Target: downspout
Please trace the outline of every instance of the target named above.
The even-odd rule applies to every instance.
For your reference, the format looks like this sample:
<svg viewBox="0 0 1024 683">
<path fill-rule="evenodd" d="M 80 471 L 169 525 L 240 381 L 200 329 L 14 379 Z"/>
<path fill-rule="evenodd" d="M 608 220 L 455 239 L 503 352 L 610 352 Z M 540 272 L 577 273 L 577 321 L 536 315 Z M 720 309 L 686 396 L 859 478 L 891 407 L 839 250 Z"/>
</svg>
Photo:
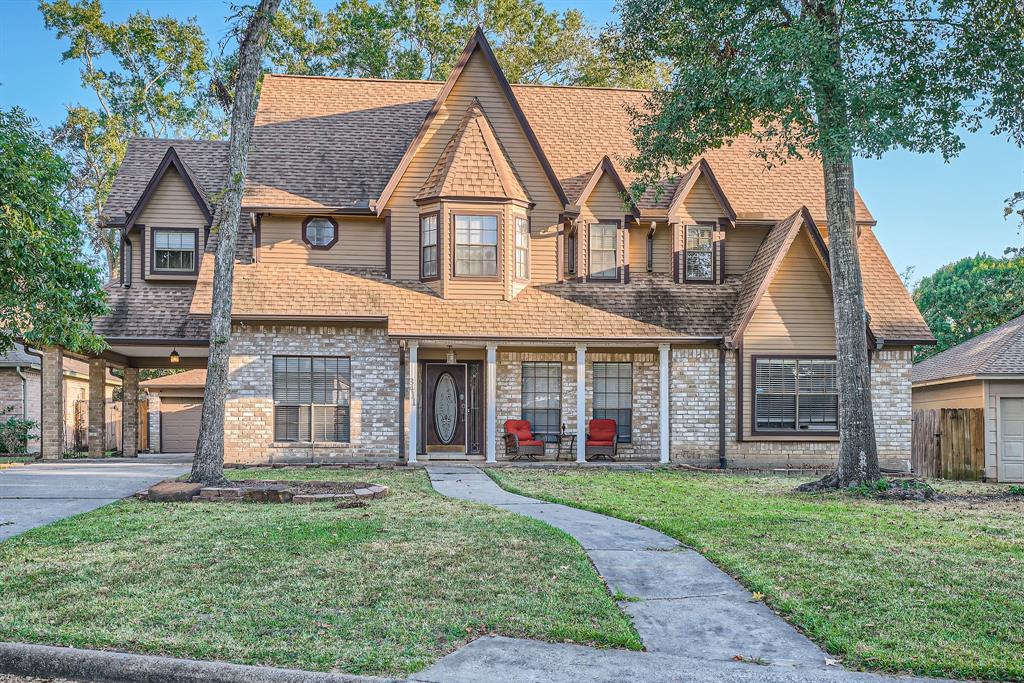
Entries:
<svg viewBox="0 0 1024 683">
<path fill-rule="evenodd" d="M 726 451 L 726 389 L 725 385 L 726 373 L 726 352 L 724 347 L 719 347 L 719 354 L 718 371 L 719 405 L 718 443 L 719 457 L 719 467 L 725 470 L 727 466 Z"/>
<path fill-rule="evenodd" d="M 404 340 L 399 347 L 399 392 L 397 404 L 398 404 L 399 446 L 399 462 L 405 462 L 405 414 L 406 376 L 405 345 Z"/>
</svg>

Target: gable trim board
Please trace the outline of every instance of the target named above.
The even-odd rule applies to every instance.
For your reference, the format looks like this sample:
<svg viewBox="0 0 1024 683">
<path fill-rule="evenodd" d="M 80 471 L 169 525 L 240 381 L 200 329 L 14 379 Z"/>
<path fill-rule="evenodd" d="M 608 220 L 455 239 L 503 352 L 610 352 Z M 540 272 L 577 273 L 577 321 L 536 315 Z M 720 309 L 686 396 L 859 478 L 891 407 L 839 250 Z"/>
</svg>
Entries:
<svg viewBox="0 0 1024 683">
<path fill-rule="evenodd" d="M 169 146 L 160 164 L 149 181 L 134 207 L 127 216 L 124 223 L 124 230 L 130 231 L 144 208 L 159 185 L 167 171 L 172 167 L 178 172 L 206 220 L 207 224 L 212 224 L 213 215 L 205 197 L 190 169 L 179 157 L 173 146 Z"/>
<path fill-rule="evenodd" d="M 469 61 L 478 48 L 481 51 L 497 80 L 499 85 L 543 170 L 551 186 L 563 207 L 569 204 L 565 193 L 531 126 L 521 108 L 480 27 L 478 27 L 460 57 L 414 137 L 375 203 L 375 209 L 378 215 L 384 210 L 406 170 L 412 161 L 430 127 Z"/>
<path fill-rule="evenodd" d="M 705 178 L 720 205 L 732 224 L 737 221 L 737 214 L 726 196 L 711 167 L 705 158 L 701 157 L 696 164 L 681 177 L 675 194 L 668 208 L 667 214 L 670 221 L 675 221 L 685 201 L 701 177 Z"/>
</svg>

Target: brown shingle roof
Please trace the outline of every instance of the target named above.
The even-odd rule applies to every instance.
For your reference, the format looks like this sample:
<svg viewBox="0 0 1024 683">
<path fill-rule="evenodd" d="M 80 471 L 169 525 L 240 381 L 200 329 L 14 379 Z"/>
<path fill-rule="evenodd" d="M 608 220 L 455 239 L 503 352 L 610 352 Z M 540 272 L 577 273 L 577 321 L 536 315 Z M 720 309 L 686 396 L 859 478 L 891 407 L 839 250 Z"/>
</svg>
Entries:
<svg viewBox="0 0 1024 683">
<path fill-rule="evenodd" d="M 93 321 L 95 332 L 107 337 L 130 338 L 157 338 L 202 339 L 208 338 L 208 321 L 190 316 L 189 312 L 194 288 L 188 285 L 136 286 L 126 290 L 117 283 L 110 283 L 104 287 L 110 313 Z M 213 258 L 202 260 L 204 266 L 208 263 L 212 269 Z"/>
<path fill-rule="evenodd" d="M 916 383 L 934 381 L 956 377 L 977 375 L 1024 374 L 1024 316 L 1020 316 L 987 332 L 914 365 L 912 372 L 912 381 Z"/>
<path fill-rule="evenodd" d="M 233 309 L 234 317 L 358 319 L 386 321 L 389 333 L 397 336 L 526 339 L 639 339 L 699 336 L 717 337 L 734 301 L 738 281 L 718 287 L 677 285 L 664 278 L 652 278 L 627 285 L 566 284 L 527 288 L 511 301 L 444 300 L 419 282 L 393 282 L 364 273 L 324 267 L 258 263 L 236 266 Z M 193 315 L 209 314 L 212 264 L 204 263 L 192 308 Z M 297 311 L 295 301 L 303 302 Z"/>
<path fill-rule="evenodd" d="M 529 202 L 530 198 L 522 184 L 514 165 L 499 141 L 478 100 L 474 100 L 444 149 L 416 198 L 420 199 L 440 197 L 481 197 L 514 199 Z"/>
<path fill-rule="evenodd" d="M 312 208 L 364 206 L 380 194 L 444 84 L 437 82 L 373 80 L 317 77 L 266 76 L 258 109 L 245 202 L 245 206 Z M 645 91 L 572 87 L 515 85 L 510 86 L 568 197 L 577 197 L 604 155 L 608 155 L 626 184 L 636 177 L 624 170 L 623 160 L 634 155 L 628 107 L 644 107 Z M 780 220 L 796 206 L 806 205 L 819 223 L 826 219 L 821 163 L 815 159 L 792 160 L 769 171 L 755 155 L 757 144 L 751 137 L 743 137 L 722 148 L 704 154 L 739 218 Z M 659 198 L 650 190 L 639 204 L 641 208 L 667 208 L 677 184 L 672 182 Z M 873 218 L 857 195 L 857 220 L 869 221 Z"/>
<path fill-rule="evenodd" d="M 188 388 L 205 387 L 207 371 L 206 369 L 194 369 L 183 372 L 172 374 L 144 381 L 140 383 L 141 387 L 153 389 L 170 388 Z"/>
<path fill-rule="evenodd" d="M 188 174 L 208 199 L 223 187 L 227 172 L 227 143 L 222 141 L 200 140 L 179 140 L 144 138 L 133 138 L 128 141 L 126 153 L 113 184 L 108 198 L 103 208 L 102 215 L 106 225 L 121 225 L 124 221 L 125 215 L 133 209 L 163 160 L 169 148 L 173 147 L 179 158 L 187 167 Z"/>
</svg>

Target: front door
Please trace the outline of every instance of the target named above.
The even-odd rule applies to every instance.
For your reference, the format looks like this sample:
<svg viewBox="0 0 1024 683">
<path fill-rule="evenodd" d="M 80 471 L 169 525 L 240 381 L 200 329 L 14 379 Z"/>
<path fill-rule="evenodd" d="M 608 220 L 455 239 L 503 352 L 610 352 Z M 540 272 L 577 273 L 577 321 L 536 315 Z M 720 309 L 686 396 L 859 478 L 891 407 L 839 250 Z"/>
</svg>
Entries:
<svg viewBox="0 0 1024 683">
<path fill-rule="evenodd" d="M 427 452 L 443 452 L 466 453 L 466 406 L 467 365 L 463 364 L 428 363 L 425 368 L 424 399 L 425 444 Z"/>
</svg>

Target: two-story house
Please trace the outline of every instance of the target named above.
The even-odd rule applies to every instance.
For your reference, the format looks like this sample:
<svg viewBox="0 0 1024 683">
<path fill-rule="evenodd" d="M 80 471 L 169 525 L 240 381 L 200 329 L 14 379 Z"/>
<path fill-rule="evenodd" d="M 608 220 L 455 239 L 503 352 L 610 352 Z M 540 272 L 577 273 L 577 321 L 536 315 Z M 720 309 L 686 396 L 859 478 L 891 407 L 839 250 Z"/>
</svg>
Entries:
<svg viewBox="0 0 1024 683">
<path fill-rule="evenodd" d="M 673 181 L 635 203 L 624 201 L 631 144 L 629 107 L 644 107 L 644 91 L 508 84 L 481 31 L 476 32 L 446 82 L 266 76 L 256 117 L 235 275 L 229 394 L 226 409 L 227 462 L 342 462 L 366 460 L 502 459 L 504 420 L 526 418 L 556 456 L 556 434 L 584 430 L 591 417 L 615 419 L 619 458 L 743 466 L 832 463 L 838 442 L 835 341 L 822 170 L 815 160 L 795 160 L 767 171 L 746 137 L 708 153 Z M 224 185 L 227 146 L 222 142 L 132 139 L 104 213 L 123 232 L 123 278 L 107 288 L 113 313 L 95 324 L 112 346 L 102 361 L 133 367 L 166 366 L 172 353 L 181 367 L 204 367 L 213 269 L 210 196 Z M 911 346 L 933 339 L 875 236 L 873 217 L 858 196 L 859 246 L 867 299 L 875 416 L 882 463 L 905 468 L 910 452 Z M 563 457 L 584 458 L 584 438 L 563 446 Z"/>
</svg>

